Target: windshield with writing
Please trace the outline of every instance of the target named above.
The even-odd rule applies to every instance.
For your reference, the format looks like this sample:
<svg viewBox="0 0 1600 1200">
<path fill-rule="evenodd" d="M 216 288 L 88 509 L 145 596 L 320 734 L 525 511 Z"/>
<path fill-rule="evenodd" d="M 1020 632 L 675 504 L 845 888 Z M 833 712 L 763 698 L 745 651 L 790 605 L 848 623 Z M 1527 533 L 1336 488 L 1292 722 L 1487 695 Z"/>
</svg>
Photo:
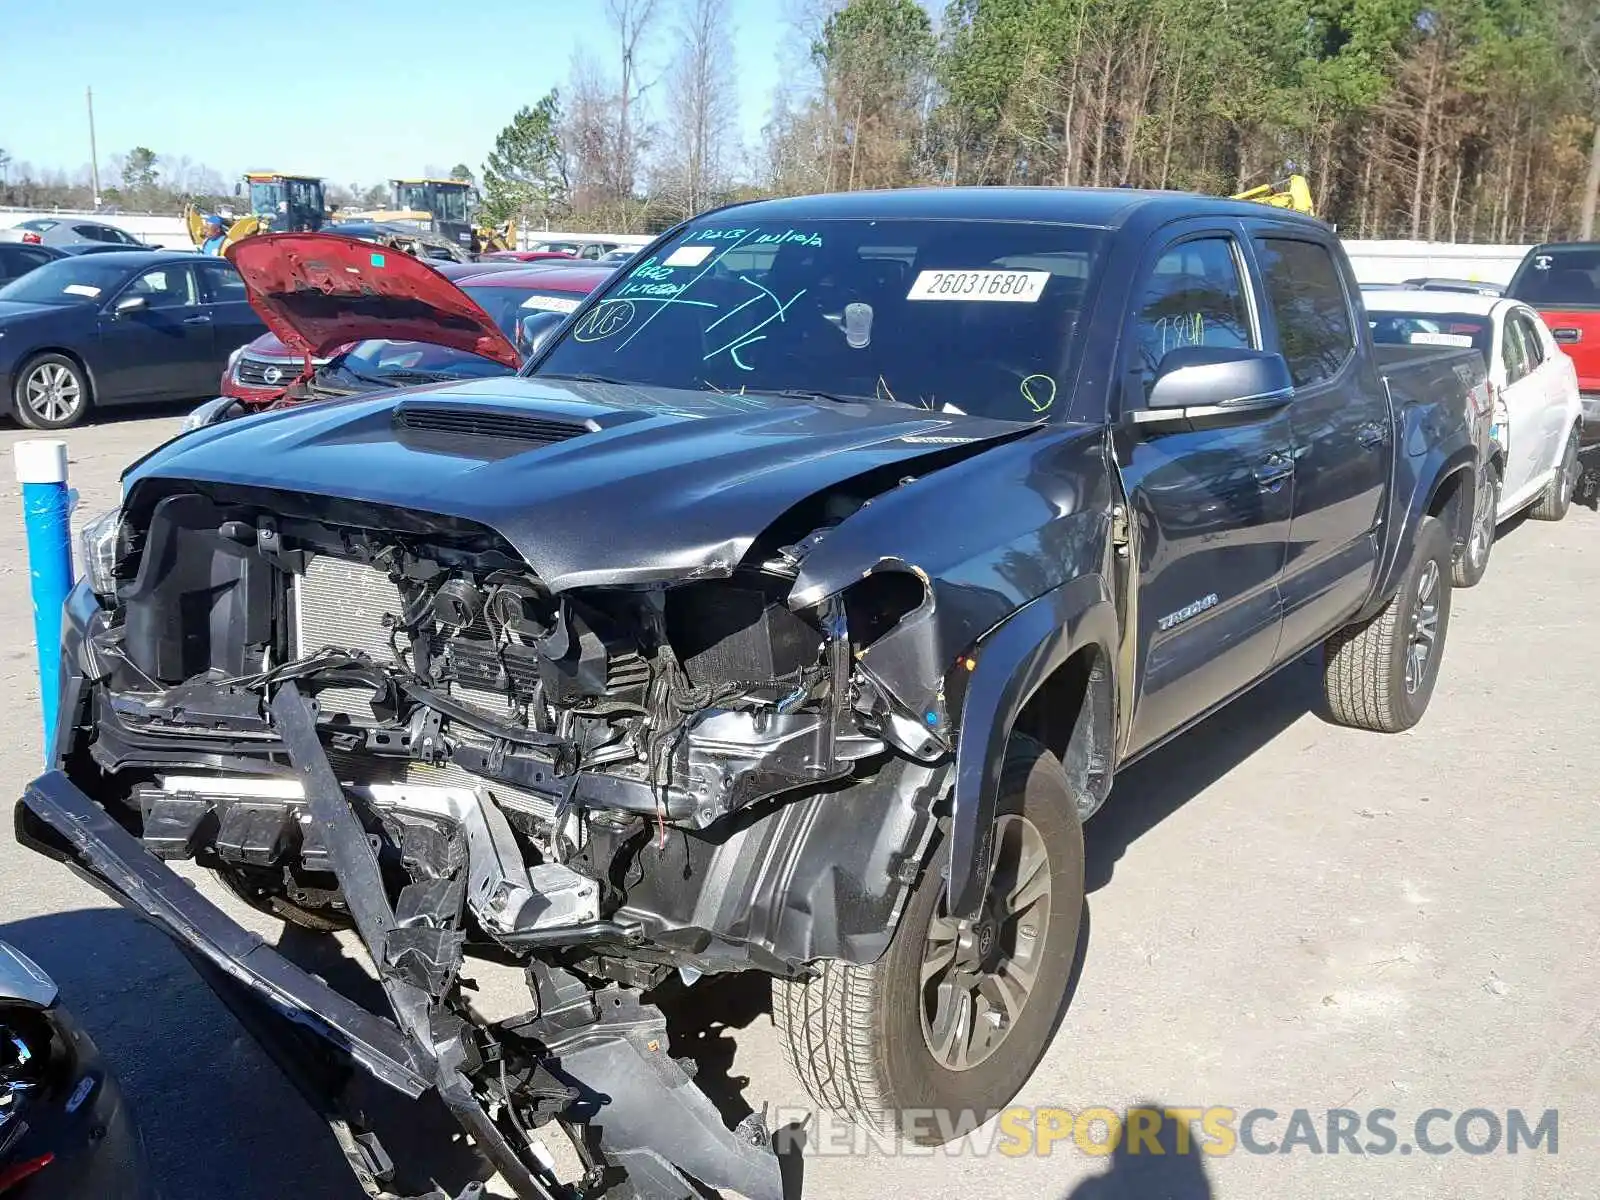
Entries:
<svg viewBox="0 0 1600 1200">
<path fill-rule="evenodd" d="M 731 223 L 726 216 L 699 223 L 623 272 L 540 365 L 539 375 L 592 375 L 640 384 L 694 390 L 818 393 L 1033 422 L 1051 416 L 1078 338 L 1079 313 L 1101 245 L 1101 231 L 1066 225 L 974 221 L 828 220 L 802 225 Z"/>
</svg>

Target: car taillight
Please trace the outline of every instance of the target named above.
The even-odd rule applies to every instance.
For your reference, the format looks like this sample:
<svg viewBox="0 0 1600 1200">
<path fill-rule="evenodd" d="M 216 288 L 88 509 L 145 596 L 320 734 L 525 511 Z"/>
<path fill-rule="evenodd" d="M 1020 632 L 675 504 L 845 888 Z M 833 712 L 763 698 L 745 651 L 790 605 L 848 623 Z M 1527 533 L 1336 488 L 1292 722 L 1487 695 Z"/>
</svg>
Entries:
<svg viewBox="0 0 1600 1200">
<path fill-rule="evenodd" d="M 25 232 L 21 237 L 22 242 L 30 244 L 42 244 L 42 235 L 34 232 Z"/>
<path fill-rule="evenodd" d="M 54 1158 L 54 1153 L 46 1153 L 39 1156 L 0 1167 L 0 1193 L 5 1193 L 32 1176 L 50 1164 Z"/>
</svg>

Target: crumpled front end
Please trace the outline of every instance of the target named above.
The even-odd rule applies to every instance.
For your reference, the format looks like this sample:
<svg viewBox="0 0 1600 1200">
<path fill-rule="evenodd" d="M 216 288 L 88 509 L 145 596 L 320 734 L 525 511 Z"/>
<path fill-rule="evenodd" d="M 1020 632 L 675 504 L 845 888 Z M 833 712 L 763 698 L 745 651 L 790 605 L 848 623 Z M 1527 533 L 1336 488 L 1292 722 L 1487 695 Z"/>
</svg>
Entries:
<svg viewBox="0 0 1600 1200">
<path fill-rule="evenodd" d="M 149 478 L 134 487 L 120 516 L 90 529 L 90 577 L 71 597 L 58 771 L 31 789 L 20 815 L 25 840 L 64 858 L 292 1017 L 349 1050 L 372 1074 L 407 1092 L 434 1087 L 521 1196 L 551 1194 L 531 1138 L 544 1122 L 599 1129 L 591 1170 L 620 1165 L 655 1195 L 688 1195 L 686 1179 L 756 1197 L 781 1195 L 777 1161 L 758 1117 L 730 1130 L 665 1050 L 665 1023 L 642 995 L 668 977 L 755 968 L 793 977 L 819 956 L 869 962 L 881 953 L 932 837 L 934 803 L 946 791 L 953 735 L 932 638 L 933 589 L 911 566 L 889 561 L 843 592 L 800 599 L 794 585 L 818 540 L 870 497 L 834 493 L 790 531 L 780 525 L 725 578 L 553 591 L 499 533 L 465 519 L 228 486 Z M 305 927 L 357 931 L 386 990 L 393 1016 L 365 1013 L 243 936 L 163 865 L 194 858 L 251 904 Z M 523 1017 L 489 1026 L 474 1016 L 460 984 L 467 957 L 480 951 L 526 963 L 530 1006 Z"/>
</svg>

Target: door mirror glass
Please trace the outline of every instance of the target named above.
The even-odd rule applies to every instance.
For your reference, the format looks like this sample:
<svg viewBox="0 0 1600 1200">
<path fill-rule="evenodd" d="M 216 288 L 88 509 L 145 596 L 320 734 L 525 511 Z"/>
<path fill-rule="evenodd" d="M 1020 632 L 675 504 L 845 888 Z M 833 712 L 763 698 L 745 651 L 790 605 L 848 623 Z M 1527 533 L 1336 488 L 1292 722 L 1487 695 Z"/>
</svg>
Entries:
<svg viewBox="0 0 1600 1200">
<path fill-rule="evenodd" d="M 114 310 L 117 315 L 124 315 L 146 309 L 148 305 L 148 297 L 144 295 L 126 295 L 117 300 L 114 306 Z"/>
<path fill-rule="evenodd" d="M 1149 409 L 1168 411 L 1210 407 L 1250 401 L 1286 400 L 1292 392 L 1293 384 L 1286 361 L 1277 353 L 1230 347 L 1188 346 L 1169 351 L 1163 358 L 1147 402 Z"/>
</svg>

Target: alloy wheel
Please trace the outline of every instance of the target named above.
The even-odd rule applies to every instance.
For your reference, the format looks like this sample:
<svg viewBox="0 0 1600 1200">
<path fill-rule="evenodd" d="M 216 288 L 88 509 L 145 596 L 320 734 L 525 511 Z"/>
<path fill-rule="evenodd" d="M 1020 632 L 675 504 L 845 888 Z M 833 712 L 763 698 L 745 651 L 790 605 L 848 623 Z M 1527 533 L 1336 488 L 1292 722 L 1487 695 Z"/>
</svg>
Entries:
<svg viewBox="0 0 1600 1200">
<path fill-rule="evenodd" d="M 70 369 L 59 363 L 48 362 L 35 367 L 26 377 L 23 387 L 23 401 L 31 411 L 44 421 L 54 424 L 69 420 L 78 410 L 82 402 L 82 388 L 80 382 Z"/>
<path fill-rule="evenodd" d="M 1475 569 L 1481 567 L 1488 555 L 1494 535 L 1497 504 L 1497 489 L 1492 482 L 1478 489 L 1472 529 L 1467 548 L 1469 562 Z"/>
<path fill-rule="evenodd" d="M 921 1028 L 930 1054 L 947 1070 L 966 1071 L 987 1060 L 1008 1036 L 1029 1000 L 1043 961 L 1052 900 L 1052 869 L 1044 839 L 1032 822 L 1020 815 L 1004 815 L 995 824 L 994 858 L 990 884 L 979 918 L 961 923 L 945 914 L 943 901 L 929 923 L 920 973 Z"/>
<path fill-rule="evenodd" d="M 1413 696 L 1424 686 L 1435 650 L 1438 632 L 1441 585 L 1440 572 L 1436 561 L 1430 558 L 1425 564 L 1421 573 L 1412 610 L 1404 679 L 1405 691 Z"/>
</svg>

